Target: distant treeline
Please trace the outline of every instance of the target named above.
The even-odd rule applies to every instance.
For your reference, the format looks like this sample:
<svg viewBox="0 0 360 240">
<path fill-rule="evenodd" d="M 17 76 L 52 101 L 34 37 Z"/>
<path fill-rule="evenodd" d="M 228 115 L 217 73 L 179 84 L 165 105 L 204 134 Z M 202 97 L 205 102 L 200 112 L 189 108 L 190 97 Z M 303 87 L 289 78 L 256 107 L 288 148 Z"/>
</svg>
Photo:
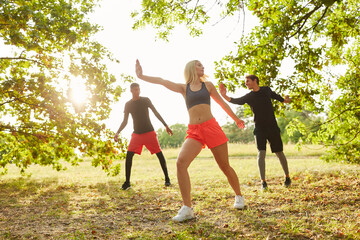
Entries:
<svg viewBox="0 0 360 240">
<path fill-rule="evenodd" d="M 302 122 L 307 126 L 311 128 L 313 132 L 317 131 L 321 122 L 321 118 L 314 116 L 311 112 L 307 111 L 301 112 L 290 110 L 284 112 L 283 116 L 277 118 L 278 124 L 281 131 L 282 139 L 284 143 L 298 143 L 299 139 L 304 136 L 299 131 L 295 131 L 290 137 L 286 129 L 289 124 L 292 120 L 296 119 Z M 235 122 L 230 122 L 222 126 L 222 128 L 228 138 L 230 143 L 254 143 L 254 137 L 253 133 L 254 127 L 252 117 L 244 117 L 244 111 L 242 108 L 238 108 L 237 114 L 240 118 L 244 120 L 246 125 L 245 129 L 240 129 L 236 126 Z M 175 124 L 169 127 L 173 130 L 173 136 L 169 136 L 164 128 L 160 128 L 157 132 L 159 142 L 162 147 L 168 147 L 173 148 L 180 147 L 184 141 L 186 136 L 187 125 L 183 124 Z"/>
</svg>

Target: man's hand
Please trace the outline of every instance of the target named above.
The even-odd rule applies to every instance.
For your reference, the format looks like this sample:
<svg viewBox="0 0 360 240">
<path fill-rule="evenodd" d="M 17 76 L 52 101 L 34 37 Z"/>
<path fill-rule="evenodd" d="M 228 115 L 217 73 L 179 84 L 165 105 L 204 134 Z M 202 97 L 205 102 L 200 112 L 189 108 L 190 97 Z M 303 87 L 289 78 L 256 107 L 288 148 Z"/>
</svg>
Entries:
<svg viewBox="0 0 360 240">
<path fill-rule="evenodd" d="M 172 136 L 173 134 L 172 130 L 167 126 L 166 125 L 166 130 L 169 135 Z"/>
<path fill-rule="evenodd" d="M 219 86 L 219 90 L 221 95 L 225 100 L 230 101 L 231 98 L 226 95 L 227 93 L 227 91 L 225 85 L 222 83 L 220 83 Z"/>
<path fill-rule="evenodd" d="M 117 133 L 115 134 L 114 139 L 115 142 L 118 142 L 119 139 L 118 136 L 119 134 Z M 120 140 L 122 140 L 120 139 Z M 121 142 L 121 141 L 120 142 Z"/>
<path fill-rule="evenodd" d="M 222 83 L 219 84 L 219 89 L 220 93 L 223 97 L 226 96 L 226 92 L 227 92 L 225 85 Z"/>
<path fill-rule="evenodd" d="M 287 94 L 284 99 L 284 103 L 290 103 L 292 100 L 291 99 Z"/>
</svg>

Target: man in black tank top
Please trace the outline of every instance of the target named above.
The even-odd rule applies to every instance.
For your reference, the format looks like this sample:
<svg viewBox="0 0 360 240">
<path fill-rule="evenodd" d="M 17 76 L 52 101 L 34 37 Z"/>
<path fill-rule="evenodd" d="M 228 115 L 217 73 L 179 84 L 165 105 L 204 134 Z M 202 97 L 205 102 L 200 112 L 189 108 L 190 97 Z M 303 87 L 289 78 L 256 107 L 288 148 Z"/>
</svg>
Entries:
<svg viewBox="0 0 360 240">
<path fill-rule="evenodd" d="M 139 84 L 133 82 L 130 87 L 132 95 L 132 99 L 125 104 L 124 114 L 124 118 L 113 140 L 118 141 L 118 135 L 127 125 L 129 113 L 132 115 L 134 130 L 132 134 L 127 153 L 125 166 L 126 180 L 122 186 L 123 191 L 130 188 L 130 179 L 132 163 L 132 160 L 135 153 L 140 155 L 144 144 L 152 154 L 156 153 L 165 176 L 165 186 L 170 186 L 170 181 L 164 156 L 160 148 L 156 134 L 150 120 L 149 113 L 149 108 L 153 111 L 154 115 L 162 122 L 165 127 L 168 134 L 173 135 L 172 130 L 167 125 L 161 116 L 154 107 L 149 98 L 139 96 L 140 92 Z"/>
<path fill-rule="evenodd" d="M 287 160 L 283 152 L 283 144 L 281 139 L 280 130 L 277 124 L 273 108 L 271 99 L 275 99 L 281 102 L 290 103 L 291 99 L 287 96 L 283 98 L 268 87 L 259 87 L 259 80 L 257 76 L 253 75 L 247 75 L 245 85 L 253 91 L 239 98 L 231 98 L 226 95 L 226 89 L 224 85 L 220 83 L 220 93 L 229 102 L 240 105 L 248 104 L 254 114 L 254 118 L 255 126 L 254 133 L 258 151 L 258 164 L 260 175 L 262 182 L 262 189 L 267 191 L 267 183 L 265 179 L 265 166 L 266 142 L 269 141 L 272 152 L 276 154 L 279 159 L 285 174 L 285 180 L 284 185 L 287 187 L 291 185 L 291 181 L 289 173 Z"/>
</svg>

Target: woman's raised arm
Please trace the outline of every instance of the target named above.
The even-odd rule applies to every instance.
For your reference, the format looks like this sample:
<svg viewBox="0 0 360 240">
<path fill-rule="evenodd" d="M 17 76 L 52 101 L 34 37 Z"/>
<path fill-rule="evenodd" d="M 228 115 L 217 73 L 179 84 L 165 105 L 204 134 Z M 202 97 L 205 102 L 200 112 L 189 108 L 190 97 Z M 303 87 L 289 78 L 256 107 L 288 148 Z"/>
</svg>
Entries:
<svg viewBox="0 0 360 240">
<path fill-rule="evenodd" d="M 140 79 L 150 83 L 158 84 L 162 85 L 172 91 L 177 92 L 183 94 L 185 94 L 185 84 L 181 84 L 172 82 L 168 80 L 165 80 L 159 77 L 155 77 L 143 75 L 142 67 L 140 64 L 139 60 L 136 60 L 136 64 L 135 69 L 137 77 Z"/>
<path fill-rule="evenodd" d="M 239 128 L 244 128 L 245 126 L 244 121 L 238 118 L 236 114 L 235 114 L 227 103 L 223 100 L 213 84 L 211 82 L 207 82 L 208 90 L 209 88 L 210 95 L 223 109 L 236 123 Z"/>
</svg>

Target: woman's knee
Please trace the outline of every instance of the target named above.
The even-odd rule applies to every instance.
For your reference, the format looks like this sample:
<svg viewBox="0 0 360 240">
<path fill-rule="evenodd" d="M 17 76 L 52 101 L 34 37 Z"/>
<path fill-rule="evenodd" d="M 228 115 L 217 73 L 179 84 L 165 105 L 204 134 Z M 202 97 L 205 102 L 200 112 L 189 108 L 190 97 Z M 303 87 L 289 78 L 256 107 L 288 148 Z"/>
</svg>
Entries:
<svg viewBox="0 0 360 240">
<path fill-rule="evenodd" d="M 220 168 L 223 173 L 227 175 L 229 173 L 233 170 L 231 166 L 228 164 L 224 165 L 219 165 Z"/>
<path fill-rule="evenodd" d="M 189 164 L 187 163 L 186 159 L 183 158 L 179 156 L 177 160 L 176 165 L 178 170 L 185 170 L 187 169 Z"/>
</svg>

